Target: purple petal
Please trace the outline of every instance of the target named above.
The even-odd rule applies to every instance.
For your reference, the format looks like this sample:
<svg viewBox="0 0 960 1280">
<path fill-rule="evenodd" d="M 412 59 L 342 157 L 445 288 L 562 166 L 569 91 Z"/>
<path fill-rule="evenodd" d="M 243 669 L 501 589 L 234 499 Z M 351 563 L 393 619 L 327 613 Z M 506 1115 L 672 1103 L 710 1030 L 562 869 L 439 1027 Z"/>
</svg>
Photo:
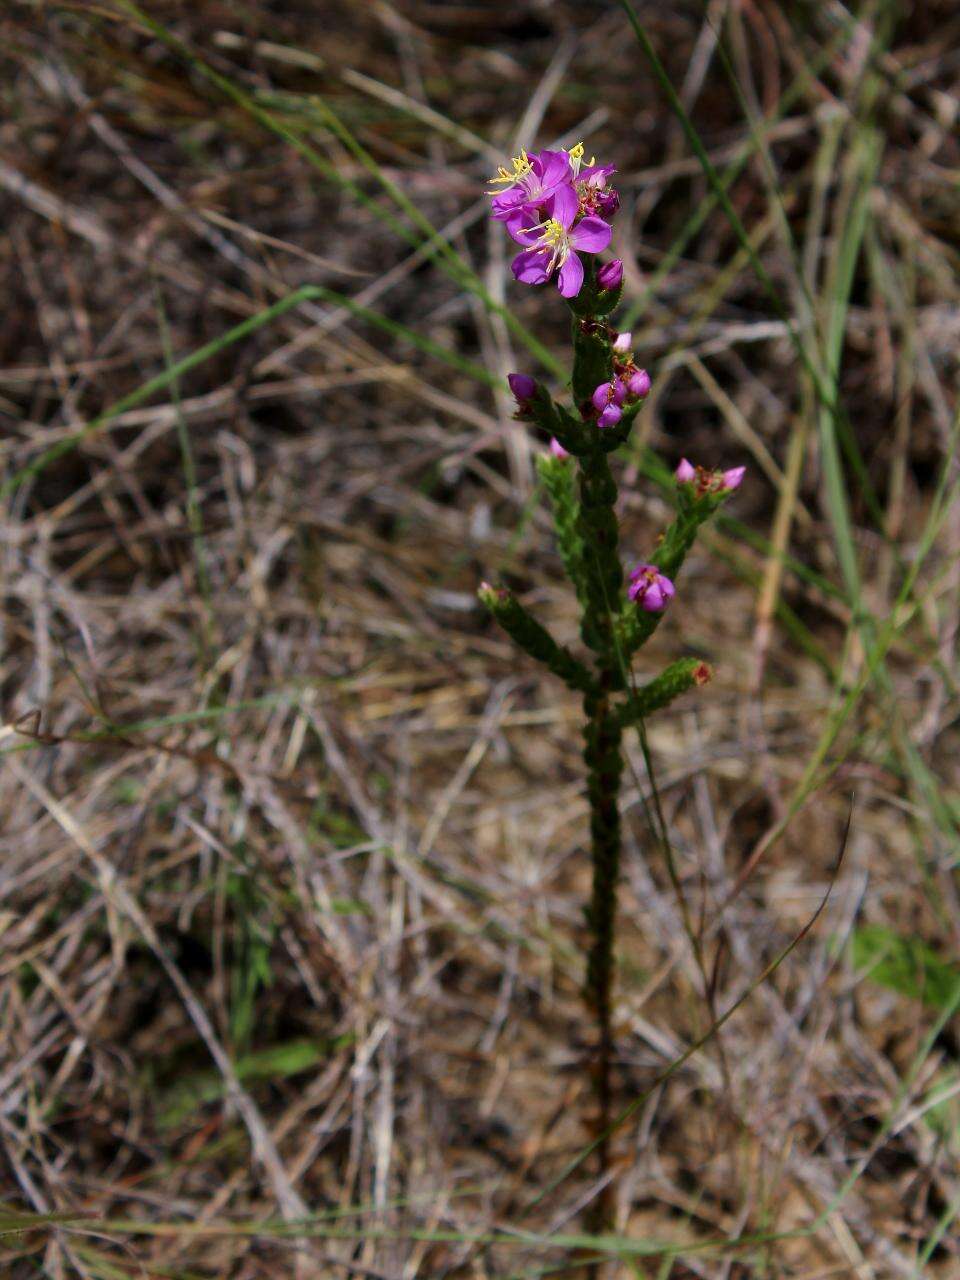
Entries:
<svg viewBox="0 0 960 1280">
<path fill-rule="evenodd" d="M 745 465 L 722 472 L 722 486 L 725 491 L 732 491 L 738 488 L 742 481 L 746 470 Z"/>
<path fill-rule="evenodd" d="M 621 406 L 627 397 L 627 389 L 622 380 L 618 378 L 612 383 L 612 388 L 613 402 Z"/>
<path fill-rule="evenodd" d="M 645 611 L 654 612 L 660 612 L 664 607 L 666 602 L 660 585 L 657 581 L 649 585 L 638 600 L 641 606 Z"/>
<path fill-rule="evenodd" d="M 525 374 L 514 372 L 507 375 L 507 380 L 512 393 L 519 403 L 529 401 L 536 394 L 537 384 L 533 378 Z"/>
<path fill-rule="evenodd" d="M 643 398 L 647 396 L 651 388 L 652 382 L 650 376 L 646 370 L 639 370 L 628 379 L 627 386 L 630 394 L 638 398 Z"/>
<path fill-rule="evenodd" d="M 560 270 L 558 276 L 558 288 L 562 296 L 566 298 L 574 297 L 579 293 L 583 283 L 584 275 L 584 267 L 577 253 L 570 253 Z"/>
<path fill-rule="evenodd" d="M 590 187 L 604 187 L 606 179 L 616 172 L 616 167 L 610 163 L 609 165 L 596 165 L 582 166 L 578 176 L 580 181 L 586 181 Z"/>
<path fill-rule="evenodd" d="M 631 581 L 636 581 L 651 571 L 656 572 L 656 567 L 650 564 L 643 563 L 639 565 L 631 571 L 629 576 Z"/>
<path fill-rule="evenodd" d="M 521 283 L 533 285 L 544 284 L 549 278 L 549 274 L 545 267 L 549 259 L 543 251 L 530 249 L 517 255 L 511 265 L 514 276 Z"/>
<path fill-rule="evenodd" d="M 600 414 L 598 418 L 598 425 L 602 430 L 616 425 L 622 416 L 622 411 L 616 404 L 609 404 Z"/>
<path fill-rule="evenodd" d="M 542 187 L 546 188 L 556 186 L 561 183 L 569 180 L 570 174 L 569 158 L 566 152 L 545 150 L 540 152 L 536 159 L 538 163 L 534 163 L 535 172 L 539 166 L 539 176 Z M 535 157 L 531 157 L 532 163 Z"/>
<path fill-rule="evenodd" d="M 536 215 L 531 211 L 527 204 L 519 207 L 504 219 L 504 224 L 509 234 L 517 243 L 528 246 L 535 244 L 539 240 L 541 232 L 535 229 L 537 225 Z"/>
<path fill-rule="evenodd" d="M 591 216 L 587 216 L 570 232 L 570 241 L 573 247 L 584 252 L 599 253 L 609 245 L 612 234 L 610 226 L 601 219 Z"/>
<path fill-rule="evenodd" d="M 502 220 L 510 211 L 514 210 L 524 202 L 526 193 L 521 186 L 515 185 L 499 193 L 492 198 L 493 217 Z"/>
<path fill-rule="evenodd" d="M 573 187 L 566 183 L 555 188 L 548 202 L 549 214 L 566 229 L 570 228 L 579 210 L 579 199 Z"/>
<path fill-rule="evenodd" d="M 592 394 L 591 398 L 594 406 L 598 411 L 602 411 L 610 401 L 611 383 L 608 381 L 598 385 Z"/>
</svg>

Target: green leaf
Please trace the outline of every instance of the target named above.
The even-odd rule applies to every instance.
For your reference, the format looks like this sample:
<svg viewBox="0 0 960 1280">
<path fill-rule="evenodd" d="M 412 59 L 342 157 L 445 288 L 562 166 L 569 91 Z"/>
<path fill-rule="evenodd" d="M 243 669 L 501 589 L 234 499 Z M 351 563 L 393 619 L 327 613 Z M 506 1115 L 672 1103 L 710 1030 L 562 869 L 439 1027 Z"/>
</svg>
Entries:
<svg viewBox="0 0 960 1280">
<path fill-rule="evenodd" d="M 960 979 L 960 966 L 946 962 L 930 947 L 918 938 L 901 935 L 881 924 L 856 928 L 852 940 L 852 960 L 856 969 L 867 971 L 865 976 L 885 987 L 920 1000 L 931 1008 L 946 1008 L 955 1000 Z"/>
<path fill-rule="evenodd" d="M 349 1043 L 351 1037 L 340 1037 L 332 1041 L 296 1039 L 245 1055 L 236 1060 L 235 1069 L 241 1083 L 288 1078 L 310 1069 Z M 159 1100 L 158 1122 L 161 1128 L 176 1127 L 189 1119 L 202 1106 L 225 1096 L 225 1085 L 220 1072 L 210 1069 L 185 1076 Z"/>
</svg>

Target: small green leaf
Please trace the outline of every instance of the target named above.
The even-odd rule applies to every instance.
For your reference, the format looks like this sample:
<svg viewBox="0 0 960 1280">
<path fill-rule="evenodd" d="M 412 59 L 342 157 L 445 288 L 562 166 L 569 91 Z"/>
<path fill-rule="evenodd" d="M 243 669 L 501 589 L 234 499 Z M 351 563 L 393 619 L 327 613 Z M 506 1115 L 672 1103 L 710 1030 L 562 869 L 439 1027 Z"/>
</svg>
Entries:
<svg viewBox="0 0 960 1280">
<path fill-rule="evenodd" d="M 865 976 L 885 987 L 920 1000 L 930 1007 L 945 1009 L 955 1000 L 960 979 L 960 966 L 946 962 L 929 946 L 917 938 L 900 935 L 885 926 L 871 925 L 855 929 L 852 941 L 852 961 L 857 970 L 866 970 Z"/>
<path fill-rule="evenodd" d="M 353 1038 L 348 1036 L 329 1041 L 302 1039 L 293 1040 L 242 1056 L 235 1061 L 236 1077 L 244 1084 L 265 1080 L 284 1079 L 307 1071 L 345 1046 Z M 216 1101 L 225 1095 L 225 1086 L 221 1074 L 213 1069 L 185 1075 L 158 1103 L 160 1128 L 175 1127 L 190 1119 L 203 1105 Z"/>
</svg>

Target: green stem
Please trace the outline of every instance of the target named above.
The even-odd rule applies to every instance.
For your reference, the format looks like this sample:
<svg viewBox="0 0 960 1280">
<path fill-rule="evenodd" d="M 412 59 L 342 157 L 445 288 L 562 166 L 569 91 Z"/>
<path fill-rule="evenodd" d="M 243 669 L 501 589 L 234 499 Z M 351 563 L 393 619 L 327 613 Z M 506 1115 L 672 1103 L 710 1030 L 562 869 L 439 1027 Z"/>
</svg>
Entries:
<svg viewBox="0 0 960 1280">
<path fill-rule="evenodd" d="M 621 847 L 619 796 L 623 765 L 620 722 L 610 696 L 622 683 L 613 626 L 622 604 L 623 574 L 618 552 L 618 526 L 614 508 L 617 491 L 606 454 L 598 449 L 580 459 L 580 496 L 579 529 L 584 548 L 584 583 L 586 599 L 582 617 L 582 633 L 585 644 L 596 653 L 598 692 L 585 698 L 584 753 L 588 777 L 593 882 L 588 921 L 591 937 L 584 994 L 597 1022 L 598 1042 L 593 1067 L 593 1081 L 598 1107 L 598 1159 L 601 1176 L 609 1169 L 609 1154 L 606 1133 L 611 1120 L 613 1040 L 611 1015 L 614 974 L 614 946 Z M 610 1228 L 612 1216 L 612 1184 L 595 1204 L 592 1225 L 598 1232 Z"/>
<path fill-rule="evenodd" d="M 610 1162 L 606 1134 L 611 1120 L 613 1039 L 612 1018 L 617 891 L 620 869 L 621 843 L 619 795 L 623 763 L 620 725 L 607 691 L 585 696 L 584 756 L 587 767 L 593 873 L 593 884 L 588 919 L 592 940 L 587 962 L 586 995 L 597 1022 L 598 1042 L 592 1075 L 598 1106 L 598 1157 L 601 1174 L 605 1173 Z M 602 1231 L 610 1226 L 611 1197 L 605 1195 L 596 1206 L 596 1228 Z"/>
</svg>

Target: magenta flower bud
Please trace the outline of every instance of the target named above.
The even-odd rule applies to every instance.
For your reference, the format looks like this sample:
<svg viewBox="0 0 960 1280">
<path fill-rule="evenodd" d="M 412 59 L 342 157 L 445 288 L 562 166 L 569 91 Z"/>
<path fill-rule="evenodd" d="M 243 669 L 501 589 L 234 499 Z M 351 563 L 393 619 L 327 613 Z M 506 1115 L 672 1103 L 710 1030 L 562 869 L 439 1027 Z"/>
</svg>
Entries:
<svg viewBox="0 0 960 1280">
<path fill-rule="evenodd" d="M 565 460 L 571 456 L 554 436 L 550 442 L 550 452 L 556 459 Z"/>
<path fill-rule="evenodd" d="M 624 354 L 629 351 L 632 343 L 632 333 L 628 332 L 623 332 L 618 334 L 612 345 L 612 349 L 615 353 Z"/>
<path fill-rule="evenodd" d="M 597 274 L 597 283 L 603 290 L 614 290 L 620 287 L 623 277 L 623 265 L 621 259 L 615 259 L 600 268 Z"/>
<path fill-rule="evenodd" d="M 746 466 L 740 466 L 723 472 L 721 478 L 721 492 L 730 492 L 736 490 L 740 485 L 745 474 Z"/>
<path fill-rule="evenodd" d="M 612 383 L 608 381 L 598 385 L 592 395 L 591 399 L 594 406 L 598 411 L 602 411 L 610 402 L 613 397 L 613 388 Z"/>
<path fill-rule="evenodd" d="M 613 426 L 617 424 L 622 416 L 622 411 L 616 404 L 610 403 L 603 409 L 598 418 L 598 425 L 602 430 Z"/>
<path fill-rule="evenodd" d="M 683 484 L 696 482 L 696 469 L 686 458 L 682 458 L 675 471 L 675 478 L 678 483 Z"/>
<path fill-rule="evenodd" d="M 637 398 L 643 398 L 647 396 L 651 388 L 652 382 L 649 374 L 646 370 L 640 369 L 627 380 L 627 387 L 630 394 Z"/>
<path fill-rule="evenodd" d="M 596 197 L 596 206 L 599 213 L 606 218 L 612 217 L 618 210 L 620 206 L 620 197 L 618 192 L 613 189 L 606 189 L 598 193 Z"/>
<path fill-rule="evenodd" d="M 655 565 L 642 564 L 631 572 L 628 593 L 630 599 L 646 612 L 662 612 L 669 601 L 676 594 L 673 582 L 659 571 Z"/>
<path fill-rule="evenodd" d="M 537 386 L 536 381 L 528 375 L 513 372 L 507 375 L 507 379 L 510 389 L 518 403 L 523 406 L 532 399 L 536 392 Z"/>
</svg>

